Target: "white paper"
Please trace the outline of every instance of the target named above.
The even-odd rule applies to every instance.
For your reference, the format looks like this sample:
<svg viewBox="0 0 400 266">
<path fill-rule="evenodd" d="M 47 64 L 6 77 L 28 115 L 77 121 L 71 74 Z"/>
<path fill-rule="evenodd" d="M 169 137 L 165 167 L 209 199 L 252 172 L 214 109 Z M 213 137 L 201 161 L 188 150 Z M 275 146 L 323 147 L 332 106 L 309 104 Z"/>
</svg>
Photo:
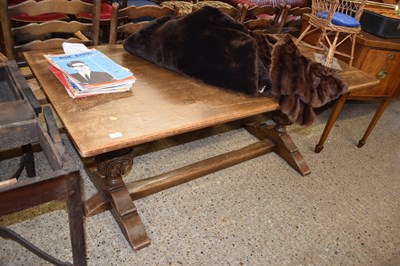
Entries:
<svg viewBox="0 0 400 266">
<path fill-rule="evenodd" d="M 73 54 L 85 52 L 90 51 L 84 44 L 80 43 L 70 43 L 64 42 L 62 45 L 63 49 L 65 54 Z"/>
<path fill-rule="evenodd" d="M 123 136 L 122 133 L 118 132 L 113 132 L 115 133 L 110 133 L 109 136 L 111 138 L 118 138 Z"/>
</svg>

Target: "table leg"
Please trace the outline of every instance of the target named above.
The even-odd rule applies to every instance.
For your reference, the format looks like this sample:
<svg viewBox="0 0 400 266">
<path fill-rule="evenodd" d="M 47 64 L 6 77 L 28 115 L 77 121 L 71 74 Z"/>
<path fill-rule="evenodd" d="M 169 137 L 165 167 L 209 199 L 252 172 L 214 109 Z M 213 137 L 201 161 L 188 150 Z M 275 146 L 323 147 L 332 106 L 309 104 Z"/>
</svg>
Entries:
<svg viewBox="0 0 400 266">
<path fill-rule="evenodd" d="M 286 125 L 291 124 L 287 118 L 284 114 L 280 113 L 272 119 L 276 122 L 276 125 L 269 125 L 257 123 L 251 123 L 246 125 L 245 128 L 252 134 L 261 140 L 266 138 L 272 140 L 275 144 L 275 152 L 288 162 L 294 169 L 304 176 L 311 173 L 310 169 L 306 162 L 304 158 L 300 153 L 297 147 L 289 136 L 286 131 Z"/>
<path fill-rule="evenodd" d="M 344 93 L 346 94 L 342 94 L 335 104 L 328 120 L 320 139 L 318 143 L 315 147 L 315 153 L 320 153 L 324 147 L 325 146 L 323 146 L 328 136 L 342 109 L 346 100 L 349 95 L 349 93 Z"/>
<path fill-rule="evenodd" d="M 96 157 L 96 167 L 91 167 L 87 168 L 89 176 L 99 191 L 99 194 L 97 194 L 87 201 L 85 205 L 85 212 L 86 216 L 90 216 L 110 208 L 113 215 L 129 243 L 134 250 L 140 249 L 149 245 L 150 241 L 146 232 L 143 224 L 126 186 L 121 177 L 126 174 L 132 169 L 133 159 L 132 149 L 124 149 L 118 151 L 100 155 Z"/>
<path fill-rule="evenodd" d="M 96 157 L 96 166 L 86 166 L 88 173 L 99 192 L 85 202 L 85 215 L 90 216 L 104 211 L 110 209 L 128 241 L 135 250 L 147 246 L 150 242 L 143 226 L 142 222 L 132 201 L 161 191 L 195 179 L 271 152 L 275 151 L 302 175 L 306 175 L 310 173 L 310 169 L 304 159 L 291 139 L 286 132 L 284 122 L 288 122 L 285 115 L 283 119 L 276 119 L 276 126 L 271 127 L 260 125 L 259 123 L 251 124 L 246 126 L 249 131 L 258 137 L 260 141 L 245 147 L 216 156 L 164 173 L 125 184 L 121 177 L 131 169 L 133 160 L 132 150 L 128 149 L 106 154 Z"/>
<path fill-rule="evenodd" d="M 390 102 L 391 98 L 387 98 L 384 100 L 382 100 L 370 123 L 367 129 L 362 138 L 358 143 L 357 147 L 360 148 L 364 146 L 369 135 L 382 115 L 386 108 Z"/>
</svg>

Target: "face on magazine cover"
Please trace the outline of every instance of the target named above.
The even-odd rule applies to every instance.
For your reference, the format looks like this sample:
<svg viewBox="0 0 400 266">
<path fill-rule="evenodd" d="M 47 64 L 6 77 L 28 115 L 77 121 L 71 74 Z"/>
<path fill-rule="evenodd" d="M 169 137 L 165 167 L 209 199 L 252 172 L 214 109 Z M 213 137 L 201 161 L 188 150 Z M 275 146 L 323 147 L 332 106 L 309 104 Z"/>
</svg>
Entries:
<svg viewBox="0 0 400 266">
<path fill-rule="evenodd" d="M 80 82 L 86 84 L 100 83 L 107 82 L 114 80 L 114 79 L 108 72 L 91 71 L 90 67 L 82 61 L 71 61 L 66 65 L 77 72 L 70 75 L 72 76 Z"/>
</svg>

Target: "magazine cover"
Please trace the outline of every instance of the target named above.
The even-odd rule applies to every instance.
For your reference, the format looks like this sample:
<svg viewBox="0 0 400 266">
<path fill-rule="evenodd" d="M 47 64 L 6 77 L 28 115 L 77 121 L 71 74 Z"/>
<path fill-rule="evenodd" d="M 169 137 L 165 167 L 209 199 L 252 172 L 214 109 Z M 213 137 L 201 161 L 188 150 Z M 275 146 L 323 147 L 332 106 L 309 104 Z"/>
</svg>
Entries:
<svg viewBox="0 0 400 266">
<path fill-rule="evenodd" d="M 51 55 L 45 55 L 46 59 L 53 65 L 66 74 L 72 79 L 84 86 L 83 87 L 88 89 L 93 88 L 98 88 L 104 85 L 106 86 L 112 83 L 118 83 L 119 80 L 122 83 L 133 83 L 134 79 L 132 72 L 129 70 L 116 63 L 98 50 L 93 49 L 89 51 L 75 54 Z"/>
</svg>

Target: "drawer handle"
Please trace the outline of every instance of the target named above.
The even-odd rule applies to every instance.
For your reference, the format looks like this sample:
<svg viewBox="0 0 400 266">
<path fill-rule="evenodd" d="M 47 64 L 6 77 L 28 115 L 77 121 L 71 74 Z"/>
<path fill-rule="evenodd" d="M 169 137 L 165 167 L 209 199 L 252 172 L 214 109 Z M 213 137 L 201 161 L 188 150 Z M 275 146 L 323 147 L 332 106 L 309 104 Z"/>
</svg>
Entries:
<svg viewBox="0 0 400 266">
<path fill-rule="evenodd" d="M 376 78 L 379 80 L 381 80 L 387 77 L 388 75 L 387 71 L 383 70 L 379 71 L 376 75 Z"/>
</svg>

